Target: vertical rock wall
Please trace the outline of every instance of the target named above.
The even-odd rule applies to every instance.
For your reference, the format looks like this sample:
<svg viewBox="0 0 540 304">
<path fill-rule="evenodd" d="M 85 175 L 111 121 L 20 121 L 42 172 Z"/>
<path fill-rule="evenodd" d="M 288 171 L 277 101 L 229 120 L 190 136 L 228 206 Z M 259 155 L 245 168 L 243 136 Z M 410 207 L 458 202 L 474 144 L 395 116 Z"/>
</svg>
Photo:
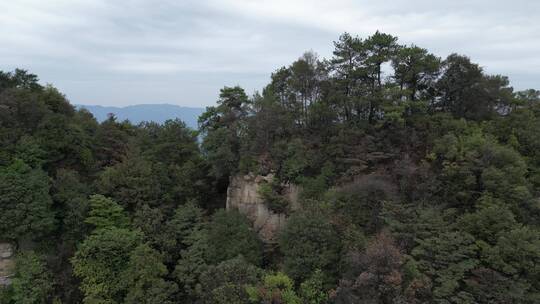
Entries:
<svg viewBox="0 0 540 304">
<path fill-rule="evenodd" d="M 260 176 L 249 174 L 247 175 L 239 175 L 232 177 L 229 186 L 227 193 L 227 201 L 226 205 L 227 209 L 236 209 L 247 216 L 252 222 L 254 228 L 265 242 L 271 243 L 276 241 L 277 233 L 286 224 L 286 215 L 275 213 L 268 208 L 258 193 L 258 189 L 262 183 L 271 182 L 274 175 Z M 293 185 L 284 185 L 284 196 L 291 204 L 292 209 L 297 208 L 299 188 Z"/>
<path fill-rule="evenodd" d="M 14 250 L 13 246 L 9 243 L 4 243 L 0 242 L 0 286 L 5 285 L 10 285 L 10 278 L 13 274 L 15 264 L 14 257 Z"/>
</svg>

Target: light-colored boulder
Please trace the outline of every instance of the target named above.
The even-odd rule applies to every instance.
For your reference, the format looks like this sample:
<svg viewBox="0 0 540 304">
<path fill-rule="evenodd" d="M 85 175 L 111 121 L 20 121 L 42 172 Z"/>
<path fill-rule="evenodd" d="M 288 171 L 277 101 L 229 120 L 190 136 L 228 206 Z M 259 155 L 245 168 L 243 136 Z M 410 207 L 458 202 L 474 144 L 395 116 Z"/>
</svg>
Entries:
<svg viewBox="0 0 540 304">
<path fill-rule="evenodd" d="M 271 243 L 276 241 L 277 232 L 284 227 L 287 217 L 285 214 L 279 214 L 272 211 L 268 208 L 258 193 L 259 187 L 264 183 L 270 182 L 275 178 L 273 174 L 262 176 L 256 176 L 248 174 L 243 176 L 239 175 L 232 177 L 229 186 L 227 193 L 227 200 L 226 205 L 227 209 L 236 209 L 247 216 L 253 224 L 254 228 L 265 242 Z M 300 189 L 297 185 L 288 184 L 283 186 L 283 195 L 291 204 L 292 209 L 298 208 L 298 194 Z"/>
<path fill-rule="evenodd" d="M 12 244 L 8 243 L 0 243 L 0 285 L 8 285 L 11 283 L 10 279 L 13 274 L 14 269 L 15 265 L 14 254 L 14 248 Z"/>
</svg>

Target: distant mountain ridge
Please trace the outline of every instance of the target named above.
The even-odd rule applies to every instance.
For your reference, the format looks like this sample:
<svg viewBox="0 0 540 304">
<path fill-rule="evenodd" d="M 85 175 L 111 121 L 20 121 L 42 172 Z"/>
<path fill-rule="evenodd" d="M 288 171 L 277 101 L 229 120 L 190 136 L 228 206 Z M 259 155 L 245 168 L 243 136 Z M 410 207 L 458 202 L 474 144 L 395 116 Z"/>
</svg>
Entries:
<svg viewBox="0 0 540 304">
<path fill-rule="evenodd" d="M 119 120 L 128 120 L 133 123 L 137 124 L 143 121 L 151 121 L 159 123 L 162 123 L 169 119 L 174 119 L 178 118 L 185 122 L 188 127 L 195 129 L 197 128 L 197 122 L 198 118 L 205 110 L 204 108 L 186 107 L 169 104 L 140 104 L 120 107 L 93 105 L 76 105 L 77 108 L 84 108 L 91 112 L 98 121 L 101 122 L 105 120 L 109 113 L 113 113 Z"/>
</svg>

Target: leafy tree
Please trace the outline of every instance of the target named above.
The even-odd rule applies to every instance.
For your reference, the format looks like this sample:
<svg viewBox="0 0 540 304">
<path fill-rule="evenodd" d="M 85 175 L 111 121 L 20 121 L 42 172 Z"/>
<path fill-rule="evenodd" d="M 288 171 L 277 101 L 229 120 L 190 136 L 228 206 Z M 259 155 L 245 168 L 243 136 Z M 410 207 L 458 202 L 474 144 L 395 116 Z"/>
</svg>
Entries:
<svg viewBox="0 0 540 304">
<path fill-rule="evenodd" d="M 485 268 L 481 267 L 473 270 L 470 278 L 467 279 L 465 288 L 469 293 L 473 295 L 477 303 L 493 303 L 497 304 L 510 303 L 534 303 L 535 299 L 527 296 L 528 285 L 522 281 L 507 277 L 501 273 L 489 268 Z"/>
<path fill-rule="evenodd" d="M 126 270 L 123 275 L 126 286 L 127 294 L 123 303 L 137 303 L 160 304 L 174 303 L 172 297 L 178 288 L 174 282 L 169 282 L 164 279 L 168 272 L 166 267 L 162 261 L 162 257 L 158 252 L 147 245 L 143 244 L 135 248 L 131 254 Z"/>
<path fill-rule="evenodd" d="M 144 123 L 139 126 L 134 147 L 133 154 L 140 154 L 133 161 L 137 162 L 142 160 L 146 163 L 151 163 L 152 174 L 156 176 L 162 192 L 161 204 L 168 203 L 183 204 L 188 201 L 194 199 L 205 203 L 212 200 L 214 180 L 209 175 L 210 167 L 200 152 L 196 132 L 186 127 L 185 123 L 177 119 L 167 121 L 161 125 L 154 123 Z"/>
<path fill-rule="evenodd" d="M 81 243 L 72 260 L 73 269 L 76 276 L 81 279 L 80 289 L 84 294 L 84 303 L 121 303 L 128 292 L 125 287 L 125 282 L 122 276 L 129 266 L 129 260 L 133 251 L 138 245 L 140 241 L 140 236 L 135 232 L 122 228 L 110 227 L 108 228 L 98 229 Z"/>
<path fill-rule="evenodd" d="M 235 210 L 225 211 L 227 210 L 219 210 L 213 215 L 210 223 L 207 228 L 207 238 L 208 246 L 206 254 L 206 259 L 209 264 L 216 264 L 236 257 L 241 255 L 249 262 L 255 265 L 260 265 L 262 261 L 262 244 L 256 232 L 251 229 L 251 225 L 249 221 L 246 217 Z"/>
<path fill-rule="evenodd" d="M 517 227 L 513 229 L 505 232 L 500 235 L 495 246 L 491 248 L 486 248 L 487 259 L 496 270 L 511 276 L 515 279 L 521 278 L 531 282 L 531 291 L 538 297 L 539 287 L 537 278 L 540 276 L 540 271 L 537 266 L 540 258 L 540 233 L 534 229 L 527 227 Z"/>
<path fill-rule="evenodd" d="M 201 297 L 204 303 L 211 303 L 236 304 L 248 303 L 249 296 L 246 290 L 246 286 L 256 284 L 260 278 L 260 270 L 248 262 L 242 257 L 236 257 L 236 258 L 224 261 L 215 266 L 210 266 L 206 271 L 201 274 Z"/>
<path fill-rule="evenodd" d="M 479 209 L 473 213 L 469 213 L 462 216 L 458 222 L 458 226 L 465 231 L 476 237 L 477 239 L 482 240 L 490 244 L 495 244 L 500 235 L 511 230 L 516 227 L 518 224 L 514 216 L 507 206 L 485 197 L 480 203 Z"/>
<path fill-rule="evenodd" d="M 308 304 L 323 304 L 328 302 L 329 296 L 328 292 L 325 289 L 324 284 L 325 280 L 324 275 L 321 270 L 316 270 L 309 279 L 301 283 L 299 291 L 299 294 L 302 300 L 301 303 Z"/>
<path fill-rule="evenodd" d="M 33 168 L 42 168 L 46 158 L 46 153 L 35 138 L 30 136 L 22 136 L 17 142 L 15 146 L 15 150 L 13 154 L 17 155 L 17 158 L 21 160 L 28 165 Z"/>
<path fill-rule="evenodd" d="M 340 241 L 336 231 L 330 222 L 319 213 L 295 213 L 289 219 L 286 226 L 279 237 L 279 245 L 284 257 L 284 271 L 296 281 L 303 281 L 309 278 L 315 270 L 320 269 L 330 274 L 334 274 L 338 267 L 340 249 Z"/>
<path fill-rule="evenodd" d="M 58 168 L 73 169 L 83 171 L 89 171 L 94 163 L 90 138 L 76 125 L 72 124 L 71 117 L 59 114 L 52 114 L 45 117 L 38 127 L 39 129 L 36 133 L 36 137 L 40 143 L 40 147 L 45 151 L 45 161 L 44 166 L 48 171 L 53 172 L 53 168 Z"/>
<path fill-rule="evenodd" d="M 530 197 L 526 175 L 526 164 L 519 154 L 511 148 L 501 145 L 479 132 L 476 132 L 469 136 L 457 137 L 452 134 L 445 135 L 435 143 L 434 151 L 442 160 L 442 170 L 439 176 L 441 183 L 441 195 L 446 198 L 448 204 L 455 206 L 473 205 L 483 194 L 488 194 L 506 201 L 517 214 L 526 218 L 525 214 L 521 214 L 516 207 L 528 201 Z"/>
<path fill-rule="evenodd" d="M 13 303 L 30 304 L 43 304 L 48 303 L 51 298 L 51 294 L 54 288 L 51 274 L 43 258 L 43 257 L 32 251 L 18 253 L 16 260 L 15 274 L 12 280 L 12 296 Z"/>
<path fill-rule="evenodd" d="M 45 172 L 39 169 L 33 169 L 20 160 L 16 160 L 10 165 L 0 169 L 0 238 L 15 240 L 28 239 L 36 239 L 49 233 L 54 229 L 55 223 L 54 213 L 52 209 L 52 202 L 49 192 L 50 186 L 49 179 Z"/>
<path fill-rule="evenodd" d="M 208 244 L 206 231 L 202 230 L 197 230 L 192 233 L 185 241 L 190 244 L 188 248 L 181 251 L 181 257 L 177 263 L 173 274 L 180 288 L 182 298 L 189 303 L 196 302 L 198 295 L 198 290 L 200 289 L 199 278 L 203 272 L 207 270 L 208 266 L 205 257 Z"/>
<path fill-rule="evenodd" d="M 39 80 L 37 75 L 29 73 L 25 70 L 21 69 L 16 69 L 12 72 L 4 72 L 0 71 L 0 92 L 6 89 L 10 88 L 14 88 L 28 90 L 39 90 L 43 87 L 38 83 Z"/>
<path fill-rule="evenodd" d="M 428 97 L 434 93 L 429 91 L 432 89 L 440 68 L 440 59 L 430 53 L 425 49 L 413 45 L 408 47 L 399 48 L 392 62 L 395 73 L 394 78 L 402 91 L 407 90 L 408 99 L 414 101 L 423 97 Z"/>
<path fill-rule="evenodd" d="M 332 203 L 332 208 L 337 212 L 341 214 L 354 224 L 365 229 L 367 231 L 372 233 L 381 228 L 380 215 L 384 201 L 391 201 L 395 199 L 393 185 L 380 176 L 373 175 L 358 179 L 354 182 L 328 194 L 327 197 Z"/>
<path fill-rule="evenodd" d="M 334 42 L 334 46 L 333 57 L 331 61 L 331 65 L 332 69 L 335 74 L 336 84 L 340 106 L 343 110 L 340 116 L 344 117 L 348 120 L 352 120 L 353 110 L 359 111 L 360 107 L 356 97 L 360 94 L 357 83 L 361 80 L 362 74 L 360 65 L 366 54 L 363 48 L 363 42 L 357 37 L 353 37 L 348 33 L 344 33 L 339 38 L 339 40 Z"/>
<path fill-rule="evenodd" d="M 97 184 L 98 189 L 101 194 L 111 197 L 125 208 L 128 212 L 132 212 L 146 204 L 153 207 L 162 204 L 163 190 L 159 180 L 160 174 L 154 170 L 155 165 L 153 163 L 143 159 L 134 151 L 127 157 L 123 161 L 105 169 L 101 174 Z"/>
<path fill-rule="evenodd" d="M 235 172 L 239 161 L 240 139 L 245 135 L 245 118 L 249 111 L 248 109 L 250 101 L 242 88 L 237 87 L 225 87 L 221 89 L 217 107 L 208 107 L 205 113 L 203 113 L 199 119 L 200 128 L 205 136 L 202 145 L 203 150 L 206 152 L 208 159 L 213 167 L 213 174 L 218 178 L 224 178 Z"/>
<path fill-rule="evenodd" d="M 203 217 L 204 211 L 193 202 L 177 207 L 173 216 L 166 224 L 166 240 L 163 240 L 162 244 L 166 244 L 165 249 L 172 255 L 174 260 L 178 259 L 180 253 L 190 247 L 194 241 L 193 236 L 203 230 Z"/>
<path fill-rule="evenodd" d="M 288 209 L 289 202 L 278 193 L 276 189 L 278 186 L 273 182 L 269 183 L 264 183 L 259 187 L 258 192 L 259 196 L 263 199 L 267 207 L 272 211 L 276 213 L 287 213 Z"/>
<path fill-rule="evenodd" d="M 90 191 L 89 187 L 81 180 L 81 176 L 76 171 L 63 169 L 57 171 L 56 177 L 52 184 L 51 192 L 54 203 L 59 207 L 59 216 L 62 220 L 61 225 L 63 232 L 64 239 L 69 242 L 73 242 L 73 245 L 84 238 L 85 235 L 89 232 L 89 228 L 85 221 L 88 212 L 90 208 L 90 204 L 88 198 Z"/>
<path fill-rule="evenodd" d="M 397 41 L 397 37 L 392 36 L 388 34 L 383 33 L 376 31 L 372 36 L 368 37 L 364 43 L 365 43 L 368 54 L 366 59 L 366 63 L 368 67 L 368 72 L 375 81 L 380 88 L 382 84 L 382 64 L 386 62 L 390 61 L 395 54 L 398 48 Z"/>
<path fill-rule="evenodd" d="M 445 231 L 450 224 L 448 219 L 455 216 L 452 210 L 441 211 L 441 208 L 425 207 L 413 204 L 403 204 L 395 202 L 387 202 L 383 204 L 383 209 L 381 216 L 385 223 L 390 229 L 398 244 L 404 249 L 409 250 L 416 246 L 419 240 L 438 235 Z"/>
<path fill-rule="evenodd" d="M 105 197 L 101 195 L 94 195 L 90 197 L 90 210 L 87 217 L 85 221 L 88 224 L 92 225 L 95 229 L 118 228 L 129 228 L 129 219 L 125 213 L 122 207 L 112 200 Z"/>
<path fill-rule="evenodd" d="M 171 165 L 181 165 L 188 160 L 199 157 L 199 152 L 197 144 L 197 133 L 187 127 L 185 123 L 178 119 L 165 121 L 162 125 L 154 123 L 143 123 L 141 133 L 139 146 L 143 149 L 142 154 L 152 160 L 158 162 L 162 162 Z"/>
<path fill-rule="evenodd" d="M 279 272 L 273 274 L 266 274 L 263 278 L 260 286 L 247 286 L 246 289 L 249 295 L 250 301 L 254 303 L 272 303 L 295 304 L 301 304 L 300 298 L 296 294 L 294 290 L 294 283 L 286 274 Z"/>
<path fill-rule="evenodd" d="M 133 224 L 133 228 L 140 230 L 143 234 L 144 241 L 154 248 L 159 249 L 165 247 L 170 241 L 166 231 L 165 214 L 160 208 L 153 208 L 145 204 L 139 207 L 132 216 Z"/>
<path fill-rule="evenodd" d="M 404 262 L 404 258 L 399 249 L 395 246 L 393 238 L 388 234 L 383 232 L 377 235 L 375 239 L 366 249 L 365 252 L 352 254 L 351 264 L 353 271 L 350 278 L 346 278 L 341 281 L 335 296 L 336 303 L 362 303 L 366 302 L 377 303 L 398 303 L 406 300 L 403 293 L 404 277 L 401 269 Z"/>
<path fill-rule="evenodd" d="M 455 54 L 450 54 L 443 63 L 443 72 L 441 77 L 436 86 L 439 92 L 440 99 L 436 104 L 443 109 L 450 112 L 457 117 L 463 117 L 468 119 L 479 120 L 491 118 L 495 114 L 497 109 L 505 106 L 511 102 L 512 94 L 512 88 L 508 87 L 509 83 L 507 77 L 497 76 L 485 76 L 481 68 L 476 64 L 472 63 L 468 57 Z"/>
<path fill-rule="evenodd" d="M 128 141 L 132 131 L 132 126 L 127 122 L 117 122 L 115 115 L 109 115 L 109 117 L 98 126 L 95 135 L 95 140 L 96 144 L 95 149 L 96 158 L 98 167 L 102 168 L 114 165 L 120 162 L 127 153 L 128 151 Z"/>
<path fill-rule="evenodd" d="M 412 255 L 418 263 L 418 267 L 420 271 L 431 279 L 433 288 L 432 291 L 433 301 L 446 301 L 450 303 L 461 303 L 473 300 L 473 296 L 460 287 L 470 272 L 478 266 L 479 262 L 477 258 L 478 254 L 478 246 L 476 245 L 474 237 L 467 233 L 453 232 L 447 232 L 436 237 L 436 236 L 423 240 L 419 240 L 419 245 L 412 250 Z"/>
</svg>

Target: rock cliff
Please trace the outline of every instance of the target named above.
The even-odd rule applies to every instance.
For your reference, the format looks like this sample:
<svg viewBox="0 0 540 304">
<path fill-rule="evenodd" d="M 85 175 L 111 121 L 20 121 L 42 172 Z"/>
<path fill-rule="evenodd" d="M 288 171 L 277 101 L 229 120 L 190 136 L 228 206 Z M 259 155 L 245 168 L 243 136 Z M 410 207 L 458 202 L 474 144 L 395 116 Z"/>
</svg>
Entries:
<svg viewBox="0 0 540 304">
<path fill-rule="evenodd" d="M 15 264 L 14 257 L 14 250 L 13 246 L 9 243 L 0 243 L 0 286 L 5 285 L 9 285 L 11 282 L 10 277 L 12 276 Z"/>
<path fill-rule="evenodd" d="M 271 243 L 276 241 L 277 233 L 285 224 L 288 217 L 284 214 L 274 212 L 267 207 L 264 201 L 259 194 L 259 189 L 262 184 L 271 182 L 273 178 L 272 174 L 264 176 L 256 176 L 252 174 L 240 175 L 232 177 L 227 192 L 227 200 L 226 205 L 227 209 L 236 209 L 247 216 L 252 222 L 254 228 L 265 242 Z M 290 204 L 291 209 L 298 209 L 298 201 L 299 187 L 292 184 L 286 184 L 282 186 L 282 195 Z"/>
</svg>

